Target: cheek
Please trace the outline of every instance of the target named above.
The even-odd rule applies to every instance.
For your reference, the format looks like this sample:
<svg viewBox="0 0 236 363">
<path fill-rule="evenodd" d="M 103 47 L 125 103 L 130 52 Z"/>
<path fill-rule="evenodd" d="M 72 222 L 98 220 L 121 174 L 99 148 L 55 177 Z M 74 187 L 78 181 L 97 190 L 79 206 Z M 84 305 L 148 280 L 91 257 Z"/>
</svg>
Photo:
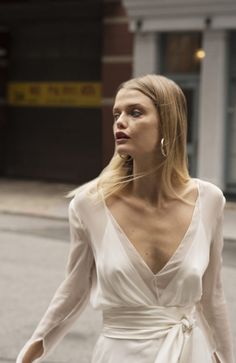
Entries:
<svg viewBox="0 0 236 363">
<path fill-rule="evenodd" d="M 135 144 L 138 150 L 145 152 L 151 152 L 155 150 L 158 150 L 158 146 L 159 134 L 157 128 L 155 128 L 151 129 L 146 127 L 141 130 L 138 131 L 134 136 L 134 138 Z"/>
<path fill-rule="evenodd" d="M 144 140 L 152 145 L 156 145 L 160 139 L 158 127 L 156 123 L 157 122 L 150 124 L 145 123 L 137 130 L 137 134 L 138 138 Z"/>
</svg>

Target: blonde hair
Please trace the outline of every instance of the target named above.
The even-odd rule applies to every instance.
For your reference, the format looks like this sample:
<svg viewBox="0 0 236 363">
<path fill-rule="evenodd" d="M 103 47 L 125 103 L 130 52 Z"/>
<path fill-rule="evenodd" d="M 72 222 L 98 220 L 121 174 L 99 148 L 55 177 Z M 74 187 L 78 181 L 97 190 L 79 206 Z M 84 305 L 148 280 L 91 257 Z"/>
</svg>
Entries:
<svg viewBox="0 0 236 363">
<path fill-rule="evenodd" d="M 135 179 L 144 177 L 149 174 L 162 167 L 161 178 L 161 185 L 163 193 L 167 196 L 172 197 L 181 197 L 177 195 L 174 189 L 174 185 L 183 185 L 190 180 L 187 163 L 186 141 L 187 135 L 187 109 L 185 96 L 179 86 L 173 81 L 161 75 L 149 74 L 141 77 L 131 79 L 121 84 L 118 88 L 117 92 L 122 89 L 131 90 L 136 90 L 149 97 L 155 106 L 159 115 L 161 136 L 164 140 L 165 151 L 167 156 L 163 158 L 163 162 L 147 172 L 133 175 L 133 159 L 129 158 L 125 160 L 120 157 L 116 150 L 109 163 L 92 183 L 91 182 L 83 184 L 84 187 L 92 185 L 88 190 L 88 196 L 100 200 L 99 196 L 105 199 L 115 193 L 117 193 Z M 68 194 L 72 197 L 82 186 Z"/>
</svg>

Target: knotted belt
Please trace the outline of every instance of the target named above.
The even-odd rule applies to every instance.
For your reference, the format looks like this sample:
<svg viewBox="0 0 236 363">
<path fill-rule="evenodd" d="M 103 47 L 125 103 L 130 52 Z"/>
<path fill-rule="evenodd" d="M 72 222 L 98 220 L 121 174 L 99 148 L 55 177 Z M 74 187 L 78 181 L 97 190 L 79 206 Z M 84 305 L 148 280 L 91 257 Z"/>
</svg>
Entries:
<svg viewBox="0 0 236 363">
<path fill-rule="evenodd" d="M 211 355 L 206 345 L 205 339 L 200 329 L 196 326 L 195 311 L 195 306 L 189 307 L 174 307 L 152 306 L 143 306 L 141 307 L 123 307 L 107 309 L 103 311 L 103 328 L 102 333 L 105 337 L 120 339 L 155 339 L 164 338 L 163 342 L 158 350 L 154 363 L 190 363 L 198 362 L 211 363 L 212 359 Z"/>
</svg>

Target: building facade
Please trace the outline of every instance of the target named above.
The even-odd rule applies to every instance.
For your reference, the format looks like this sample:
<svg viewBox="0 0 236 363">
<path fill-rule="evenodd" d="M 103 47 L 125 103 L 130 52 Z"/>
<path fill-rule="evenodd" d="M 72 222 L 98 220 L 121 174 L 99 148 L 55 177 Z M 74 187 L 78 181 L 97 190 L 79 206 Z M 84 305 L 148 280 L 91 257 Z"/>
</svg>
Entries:
<svg viewBox="0 0 236 363">
<path fill-rule="evenodd" d="M 132 76 L 132 35 L 128 28 L 128 19 L 120 1 L 84 0 L 47 0 L 43 1 L 25 0 L 0 0 L 0 177 L 50 180 L 67 182 L 82 183 L 97 176 L 110 159 L 114 151 L 114 139 L 112 131 L 112 105 L 114 93 L 119 83 Z"/>
<path fill-rule="evenodd" d="M 233 199 L 236 195 L 236 4 L 234 0 L 147 0 L 85 0 L 81 1 L 47 0 L 40 2 L 31 0 L 11 1 L 0 0 L 0 176 L 6 177 L 54 180 L 81 183 L 98 175 L 102 168 L 106 166 L 114 152 L 114 139 L 112 131 L 112 106 L 116 89 L 119 84 L 130 77 L 151 73 L 163 74 L 177 82 L 185 93 L 188 105 L 188 152 L 191 175 L 208 180 L 218 185 Z"/>
<path fill-rule="evenodd" d="M 157 73 L 165 75 L 176 81 L 183 89 L 187 99 L 189 111 L 188 128 L 188 150 L 191 174 L 212 182 L 219 186 L 232 197 L 236 195 L 236 2 L 231 0 L 223 0 L 219 1 L 211 0 L 148 0 L 144 2 L 139 0 L 123 0 L 129 19 L 130 28 L 134 35 L 133 75 L 137 76 L 147 73 Z"/>
<path fill-rule="evenodd" d="M 132 77 L 133 71 L 133 34 L 129 29 L 129 21 L 124 6 L 120 0 L 105 0 L 103 3 L 103 17 L 102 21 L 103 25 L 102 70 L 102 111 L 103 133 L 103 165 L 106 166 L 114 152 L 114 147 L 115 143 L 113 133 L 113 125 L 112 108 L 114 100 L 114 95 L 119 84 Z"/>
<path fill-rule="evenodd" d="M 71 2 L 69 5 L 62 1 L 54 1 L 37 2 L 33 1 L 1 2 L 0 17 L 0 24 L 3 30 L 9 34 L 9 41 L 6 49 L 7 55 L 7 71 L 5 76 L 5 99 L 7 106 L 4 125 L 1 132 L 5 141 L 1 168 L 3 176 L 32 179 L 60 180 L 67 181 L 87 180 L 101 169 L 102 161 L 102 148 L 101 137 L 102 131 L 99 89 L 101 82 L 102 14 L 101 1 L 88 1 L 81 2 Z M 4 97 L 2 93 L 2 104 L 4 104 Z"/>
</svg>

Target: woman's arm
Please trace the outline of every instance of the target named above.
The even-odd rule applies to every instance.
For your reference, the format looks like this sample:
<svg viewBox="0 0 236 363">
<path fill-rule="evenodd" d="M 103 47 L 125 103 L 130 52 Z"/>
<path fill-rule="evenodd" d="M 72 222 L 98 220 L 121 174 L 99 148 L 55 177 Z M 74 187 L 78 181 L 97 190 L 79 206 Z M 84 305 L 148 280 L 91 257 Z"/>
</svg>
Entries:
<svg viewBox="0 0 236 363">
<path fill-rule="evenodd" d="M 223 214 L 225 202 L 225 198 L 221 194 L 221 199 L 218 216 L 215 227 L 212 240 L 210 253 L 209 264 L 203 278 L 203 293 L 201 301 L 202 311 L 210 329 L 212 334 L 212 339 L 215 344 L 215 351 L 214 355 L 217 359 L 216 362 L 223 363 L 234 363 L 232 339 L 230 328 L 228 312 L 222 282 L 222 260 L 223 238 Z"/>
<path fill-rule="evenodd" d="M 47 310 L 35 330 L 32 336 L 26 343 L 18 355 L 16 363 L 31 363 L 33 357 L 35 362 L 39 362 L 48 355 L 65 335 L 82 312 L 87 304 L 91 286 L 91 275 L 94 262 L 93 254 L 87 232 L 79 216 L 74 207 L 74 199 L 70 202 L 69 209 L 69 214 L 70 236 L 71 241 L 66 269 L 66 276 L 56 291 L 49 305 Z"/>
<path fill-rule="evenodd" d="M 36 341 L 30 345 L 30 346 L 24 355 L 22 362 L 23 363 L 32 363 L 35 359 L 40 357 L 43 353 L 43 347 L 42 340 L 38 341 Z"/>
</svg>

